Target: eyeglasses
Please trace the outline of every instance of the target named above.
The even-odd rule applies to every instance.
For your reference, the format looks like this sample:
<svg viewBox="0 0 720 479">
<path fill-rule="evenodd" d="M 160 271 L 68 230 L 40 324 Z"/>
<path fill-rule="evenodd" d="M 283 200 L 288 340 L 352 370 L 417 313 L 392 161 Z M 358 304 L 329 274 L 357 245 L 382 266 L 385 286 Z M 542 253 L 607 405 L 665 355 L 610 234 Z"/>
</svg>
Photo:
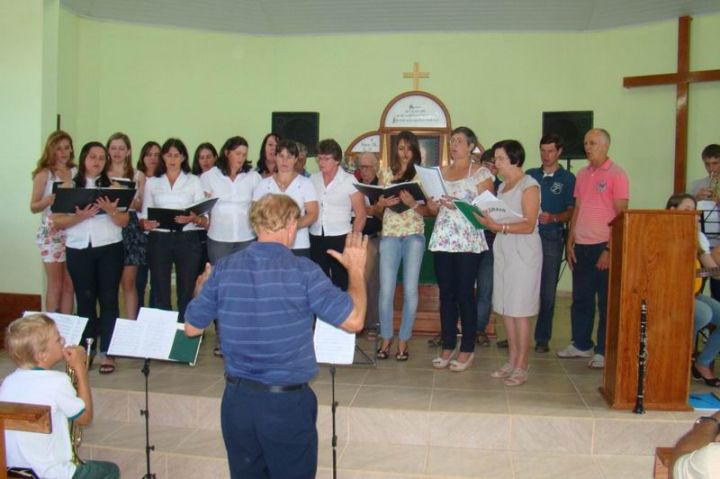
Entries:
<svg viewBox="0 0 720 479">
<path fill-rule="evenodd" d="M 374 165 L 359 165 L 358 168 L 361 169 L 367 170 L 368 169 L 373 169 L 375 168 Z"/>
</svg>

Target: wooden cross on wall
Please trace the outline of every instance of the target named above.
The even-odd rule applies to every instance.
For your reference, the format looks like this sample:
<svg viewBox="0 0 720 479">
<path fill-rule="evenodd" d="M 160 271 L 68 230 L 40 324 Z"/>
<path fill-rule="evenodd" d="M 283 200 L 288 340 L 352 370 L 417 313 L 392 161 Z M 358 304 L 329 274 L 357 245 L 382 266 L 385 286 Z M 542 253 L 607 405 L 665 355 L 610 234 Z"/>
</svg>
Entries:
<svg viewBox="0 0 720 479">
<path fill-rule="evenodd" d="M 641 76 L 627 77 L 623 78 L 623 86 L 627 88 L 673 84 L 676 85 L 676 121 L 675 144 L 674 186 L 674 193 L 680 193 L 685 191 L 686 183 L 688 126 L 688 112 L 689 84 L 697 82 L 720 81 L 720 70 L 690 71 L 690 23 L 692 18 L 688 16 L 679 17 L 678 38 L 678 51 L 677 72 L 673 73 Z"/>
<path fill-rule="evenodd" d="M 414 62 L 413 68 L 412 72 L 403 72 L 403 78 L 412 79 L 413 81 L 413 90 L 418 91 L 420 90 L 419 85 L 419 79 L 425 79 L 429 78 L 429 72 L 420 72 L 419 62 Z"/>
</svg>

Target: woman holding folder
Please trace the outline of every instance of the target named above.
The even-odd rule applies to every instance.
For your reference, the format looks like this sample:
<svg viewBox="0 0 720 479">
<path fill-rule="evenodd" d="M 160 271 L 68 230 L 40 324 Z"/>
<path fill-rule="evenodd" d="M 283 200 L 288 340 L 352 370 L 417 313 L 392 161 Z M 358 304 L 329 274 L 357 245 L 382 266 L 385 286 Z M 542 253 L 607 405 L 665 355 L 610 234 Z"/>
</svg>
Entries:
<svg viewBox="0 0 720 479">
<path fill-rule="evenodd" d="M 450 164 L 442 168 L 442 175 L 448 195 L 429 203 L 430 210 L 437 213 L 437 218 L 430 241 L 429 249 L 434 253 L 434 264 L 440 295 L 440 309 L 442 348 L 441 354 L 431 362 L 436 369 L 448 368 L 452 371 L 465 371 L 470 365 L 474 357 L 475 336 L 477 325 L 477 311 L 474 289 L 481 255 L 488 247 L 482 230 L 474 227 L 453 204 L 453 199 L 471 200 L 485 190 L 492 191 L 494 177 L 487 168 L 471 161 L 471 155 L 478 143 L 475 133 L 467 127 L 458 127 L 452 131 L 449 148 L 451 159 Z M 456 352 L 458 312 L 462 327 L 462 341 Z"/>
<path fill-rule="evenodd" d="M 82 208 L 76 206 L 74 214 L 53 214 L 52 219 L 57 228 L 64 229 L 67 235 L 66 244 L 67 266 L 75 288 L 78 315 L 89 319 L 83 337 L 83 344 L 87 338 L 99 339 L 100 352 L 103 356 L 99 372 L 106 375 L 115 371 L 115 361 L 106 355 L 112 335 L 116 319 L 119 315 L 118 291 L 123 268 L 124 253 L 122 239 L 122 228 L 128 224 L 129 214 L 118 209 L 118 200 L 111 201 L 106 197 L 99 197 L 97 201 Z M 83 146 L 79 159 L 79 171 L 73 180 L 75 188 L 106 188 L 112 185 L 106 173 L 107 153 L 105 148 L 100 142 L 90 142 Z M 100 311 L 98 316 L 96 309 L 98 302 Z"/>
<path fill-rule="evenodd" d="M 76 172 L 74 161 L 74 151 L 72 139 L 69 134 L 61 130 L 57 130 L 49 135 L 42 154 L 32 174 L 33 183 L 30 206 L 32 213 L 41 213 L 42 219 L 36 237 L 36 242 L 40 249 L 42 261 L 46 272 L 47 282 L 45 300 L 45 311 L 68 314 L 72 313 L 74 292 L 72 283 L 66 267 L 65 232 L 54 225 L 50 218 L 50 210 L 55 198 L 53 188 L 56 183 L 70 184 Z"/>
<path fill-rule="evenodd" d="M 497 234 L 493 247 L 494 254 L 493 307 L 496 312 L 502 315 L 507 334 L 509 357 L 505 364 L 490 375 L 495 378 L 503 378 L 505 386 L 519 386 L 527 381 L 530 340 L 530 318 L 538 313 L 540 305 L 539 297 L 542 262 L 542 247 L 538 229 L 538 218 L 540 210 L 540 187 L 537 181 L 523 171 L 525 156 L 524 147 L 517 140 L 504 140 L 493 145 L 495 165 L 504 181 L 498 190 L 498 198 L 502 200 L 514 211 L 522 216 L 518 221 L 497 223 L 489 214 L 475 216 L 485 227 Z"/>
<path fill-rule="evenodd" d="M 371 215 L 382 218 L 382 237 L 380 241 L 380 282 L 379 305 L 380 334 L 382 342 L 377 354 L 378 359 L 388 359 L 393 336 L 394 296 L 398 271 L 402 261 L 403 267 L 403 304 L 398 345 L 395 360 L 405 361 L 409 358 L 408 343 L 411 337 L 418 303 L 418 283 L 425 246 L 424 225 L 423 216 L 429 213 L 427 207 L 418 203 L 409 192 L 402 190 L 398 195 L 387 197 L 381 196 L 371 210 Z M 397 137 L 396 150 L 390 160 L 390 168 L 380 170 L 378 174 L 380 182 L 383 186 L 389 186 L 393 184 L 417 181 L 415 165 L 420 164 L 421 158 L 419 144 L 416 135 L 408 131 L 401 131 Z M 408 209 L 399 214 L 390 208 L 400 203 L 404 204 Z"/>
<path fill-rule="evenodd" d="M 149 208 L 160 208 L 182 210 L 205 198 L 200 178 L 191 174 L 187 150 L 183 142 L 175 138 L 169 138 L 161 148 L 161 161 L 158 166 L 155 176 L 147 179 L 144 190 L 141 224 L 144 230 L 149 231 L 148 246 L 148 262 L 151 275 L 151 286 L 154 296 L 156 308 L 171 310 L 171 272 L 174 264 L 176 275 L 176 287 L 179 316 L 180 321 L 184 321 L 185 308 L 192 298 L 195 280 L 200 273 L 202 256 L 199 231 L 208 226 L 210 220 L 205 216 L 178 214 L 174 216 L 172 228 L 163 228 L 157 220 L 149 215 Z"/>
</svg>

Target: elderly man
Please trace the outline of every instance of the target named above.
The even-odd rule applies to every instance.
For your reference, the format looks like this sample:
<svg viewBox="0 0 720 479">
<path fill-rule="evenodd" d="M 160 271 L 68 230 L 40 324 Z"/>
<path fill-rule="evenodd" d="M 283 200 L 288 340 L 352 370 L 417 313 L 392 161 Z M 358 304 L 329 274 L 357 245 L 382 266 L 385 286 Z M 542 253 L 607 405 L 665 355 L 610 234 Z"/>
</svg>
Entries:
<svg viewBox="0 0 720 479">
<path fill-rule="evenodd" d="M 720 477 L 720 429 L 720 412 L 716 412 L 711 416 L 704 416 L 696 420 L 693 428 L 680 439 L 673 449 L 669 468 L 672 479 L 711 479 Z"/>
<path fill-rule="evenodd" d="M 590 357 L 589 368 L 604 368 L 608 281 L 610 222 L 618 214 L 627 208 L 629 200 L 629 183 L 626 173 L 608 157 L 611 137 L 606 130 L 591 129 L 584 137 L 584 146 L 589 164 L 577 173 L 574 195 L 576 204 L 572 214 L 566 248 L 568 264 L 573 273 L 573 299 L 571 310 L 572 344 L 556 354 L 559 358 Z M 598 302 L 599 316 L 597 332 L 597 343 L 593 346 L 592 338 L 596 301 Z"/>
<path fill-rule="evenodd" d="M 232 478 L 314 478 L 316 473 L 318 440 L 316 431 L 317 400 L 308 383 L 318 372 L 313 345 L 313 316 L 352 333 L 362 329 L 366 308 L 364 274 L 367 240 L 357 233 L 348 234 L 343 253 L 327 252 L 348 270 L 349 282 L 347 293 L 334 286 L 318 266 L 307 258 L 294 256 L 290 249 L 295 237 L 300 209 L 288 195 L 268 194 L 253 205 L 250 212 L 250 220 L 259 240 L 243 250 L 223 258 L 212 269 L 208 266 L 197 282 L 196 298 L 189 304 L 186 315 L 185 332 L 190 336 L 200 335 L 216 317 L 223 332 L 220 340 L 225 359 L 226 384 L 221 407 L 221 424 Z"/>
<path fill-rule="evenodd" d="M 298 155 L 297 160 L 295 164 L 295 170 L 298 174 L 308 178 L 312 175 L 305 169 L 308 153 L 306 145 L 300 142 L 296 142 L 298 149 Z"/>
<path fill-rule="evenodd" d="M 365 272 L 367 295 L 367 311 L 365 323 L 365 328 L 368 340 L 375 340 L 377 336 L 377 326 L 379 322 L 378 302 L 379 282 L 378 253 L 379 249 L 380 235 L 382 227 L 382 219 L 372 216 L 372 205 L 366 196 L 365 200 L 367 216 L 365 226 L 362 232 L 368 239 L 368 245 L 367 260 Z M 363 152 L 357 158 L 357 167 L 361 184 L 378 185 L 378 159 L 376 154 L 371 152 Z"/>
</svg>

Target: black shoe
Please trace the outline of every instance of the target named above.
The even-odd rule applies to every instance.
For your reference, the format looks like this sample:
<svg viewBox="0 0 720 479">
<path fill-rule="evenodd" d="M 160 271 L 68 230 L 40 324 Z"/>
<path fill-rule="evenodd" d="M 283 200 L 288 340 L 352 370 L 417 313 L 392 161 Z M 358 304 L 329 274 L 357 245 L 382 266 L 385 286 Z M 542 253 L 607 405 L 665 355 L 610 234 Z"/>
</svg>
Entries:
<svg viewBox="0 0 720 479">
<path fill-rule="evenodd" d="M 691 368 L 692 375 L 693 379 L 704 382 L 707 386 L 716 387 L 720 387 L 720 378 L 716 377 L 708 378 L 703 377 L 700 372 L 696 368 L 694 363 Z"/>
<path fill-rule="evenodd" d="M 506 340 L 500 340 L 502 341 L 498 341 L 496 344 L 498 348 L 508 348 L 508 341 Z"/>
<path fill-rule="evenodd" d="M 549 351 L 549 347 L 548 342 L 542 341 L 538 341 L 536 344 L 535 348 L 535 352 L 540 353 L 548 353 Z"/>
</svg>

